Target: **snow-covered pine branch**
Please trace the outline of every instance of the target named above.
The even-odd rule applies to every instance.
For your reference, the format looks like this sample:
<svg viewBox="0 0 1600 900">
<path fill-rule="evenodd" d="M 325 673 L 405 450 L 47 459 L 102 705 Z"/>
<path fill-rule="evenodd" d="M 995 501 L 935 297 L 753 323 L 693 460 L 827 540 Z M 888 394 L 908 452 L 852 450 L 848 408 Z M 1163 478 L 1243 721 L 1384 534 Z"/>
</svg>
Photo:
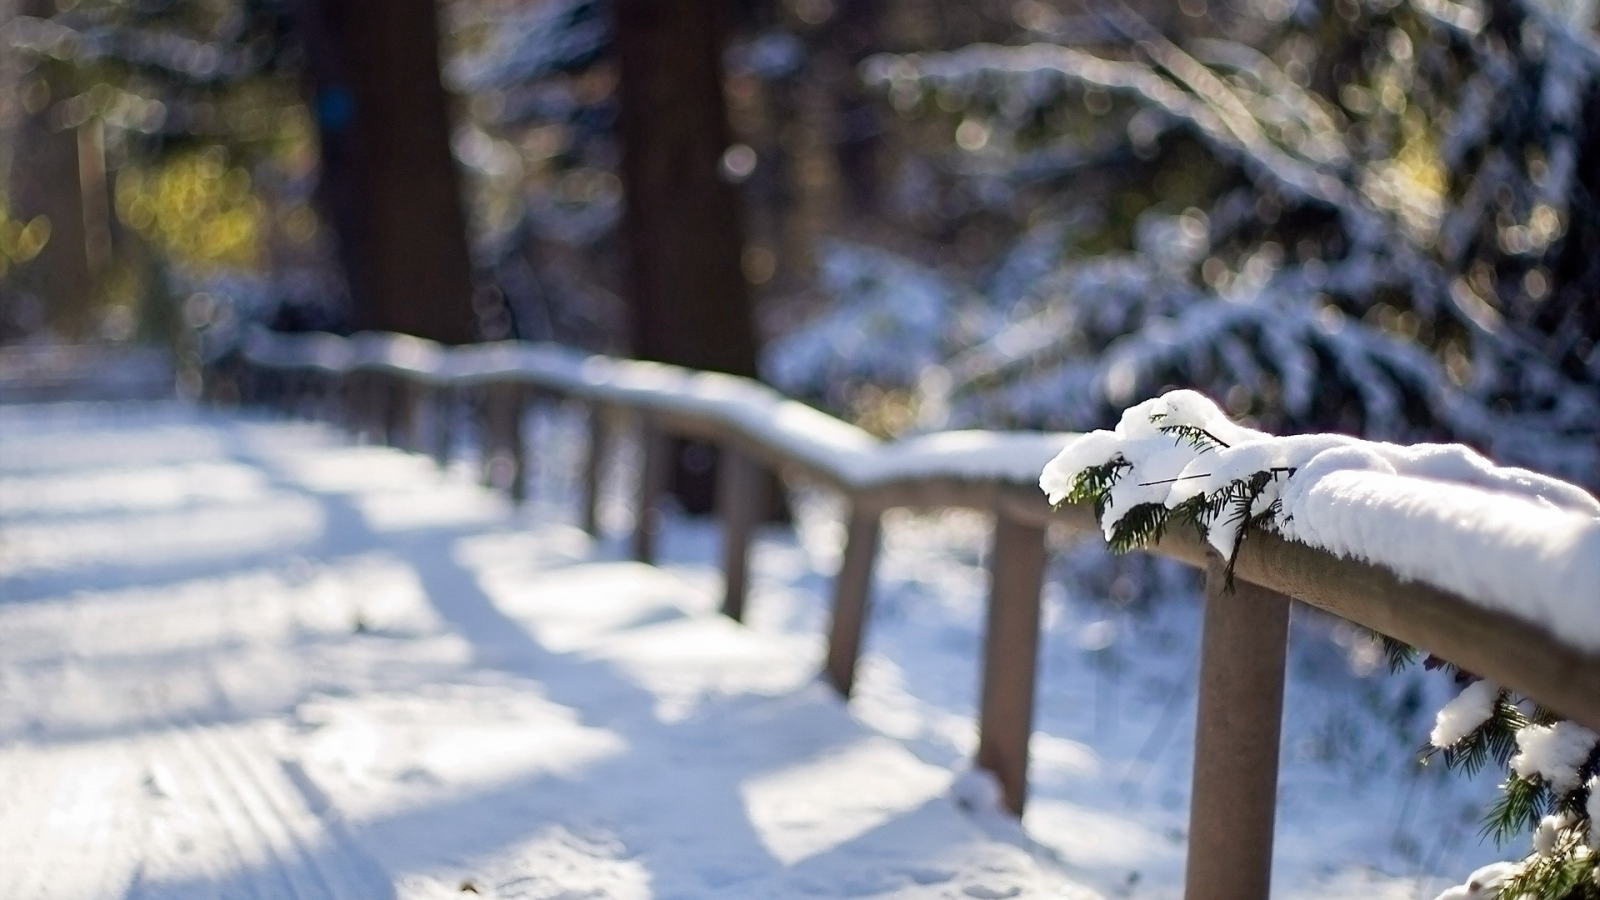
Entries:
<svg viewBox="0 0 1600 900">
<path fill-rule="evenodd" d="M 1600 650 L 1600 502 L 1579 487 L 1528 470 L 1497 466 L 1466 446 L 1438 444 L 1398 445 L 1327 433 L 1277 437 L 1233 423 L 1217 405 L 1197 392 L 1180 389 L 1127 409 L 1115 430 L 1091 432 L 1069 443 L 1041 474 L 1040 485 L 1053 504 L 1072 500 L 1096 502 L 1107 539 L 1120 546 L 1139 546 L 1157 538 L 1170 522 L 1193 520 L 1216 550 L 1231 561 L 1250 528 L 1260 528 L 1343 557 L 1360 559 L 1545 627 L 1580 646 Z"/>
<path fill-rule="evenodd" d="M 1523 469 L 1498 467 L 1466 446 L 1433 444 L 1402 446 L 1328 434 L 1277 437 L 1237 424 L 1203 395 L 1182 389 L 1128 408 L 1115 429 L 1090 432 L 1071 441 L 1041 474 L 1040 485 L 1052 503 L 1092 503 L 1110 545 L 1123 549 L 1150 544 L 1172 525 L 1193 524 L 1230 565 L 1254 528 L 1387 568 L 1397 574 L 1455 592 L 1471 602 L 1527 620 L 1590 650 L 1600 647 L 1600 501 L 1573 485 Z M 1452 768 L 1474 773 L 1492 760 L 1507 771 L 1501 796 L 1485 814 L 1484 832 L 1500 841 L 1531 831 L 1534 851 L 1522 860 L 1480 870 L 1441 898 L 1524 897 L 1536 900 L 1592 900 L 1600 889 L 1600 736 L 1488 681 L 1457 672 L 1467 687 L 1439 711 L 1428 745 Z"/>
</svg>

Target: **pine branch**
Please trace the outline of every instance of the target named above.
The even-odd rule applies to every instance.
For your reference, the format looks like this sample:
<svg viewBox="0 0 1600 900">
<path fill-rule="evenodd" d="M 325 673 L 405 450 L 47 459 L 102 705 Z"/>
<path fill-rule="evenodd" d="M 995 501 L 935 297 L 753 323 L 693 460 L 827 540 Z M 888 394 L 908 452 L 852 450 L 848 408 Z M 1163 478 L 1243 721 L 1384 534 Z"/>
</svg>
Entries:
<svg viewBox="0 0 1600 900">
<path fill-rule="evenodd" d="M 1097 521 L 1103 514 L 1107 496 L 1124 471 L 1132 467 L 1131 463 L 1120 456 L 1102 465 L 1087 468 L 1076 475 L 1068 492 L 1056 508 L 1067 504 L 1090 503 L 1094 505 L 1095 514 Z"/>
<path fill-rule="evenodd" d="M 1490 806 L 1480 831 L 1481 835 L 1493 838 L 1497 845 L 1504 845 L 1510 838 L 1536 828 L 1550 802 L 1548 789 L 1538 779 L 1526 779 L 1511 773 L 1502 787 L 1502 795 Z"/>
<path fill-rule="evenodd" d="M 1421 653 L 1418 649 L 1390 636 L 1374 631 L 1371 636 L 1379 642 L 1391 673 L 1397 673 L 1413 664 Z"/>
<path fill-rule="evenodd" d="M 1240 549 L 1248 531 L 1268 525 L 1276 516 L 1275 510 L 1282 507 L 1276 502 L 1258 514 L 1251 515 L 1255 503 L 1265 488 L 1275 478 L 1273 470 L 1255 472 L 1248 478 L 1233 482 L 1225 490 L 1223 509 L 1231 508 L 1231 514 L 1226 522 L 1239 522 L 1225 565 L 1225 584 L 1228 590 L 1233 590 L 1235 569 Z"/>
<path fill-rule="evenodd" d="M 1423 661 L 1424 668 L 1429 671 L 1441 670 L 1450 675 L 1458 682 L 1463 679 L 1463 672 L 1456 664 L 1430 653 Z"/>
<path fill-rule="evenodd" d="M 1199 494 L 1171 508 L 1167 520 L 1167 525 L 1171 526 L 1186 523 L 1193 524 L 1203 538 L 1205 525 L 1209 518 L 1206 513 L 1208 497 L 1203 494 Z"/>
<path fill-rule="evenodd" d="M 1551 725 L 1565 718 L 1552 710 L 1536 702 L 1533 707 L 1533 712 L 1528 717 L 1528 723 L 1539 725 Z"/>
<path fill-rule="evenodd" d="M 1595 880 L 1600 858 L 1581 846 L 1579 828 L 1569 828 L 1560 834 L 1555 845 L 1547 854 L 1530 856 L 1524 862 L 1521 871 L 1501 885 L 1499 897 L 1524 897 L 1539 900 L 1593 900 L 1600 895 L 1600 887 Z"/>
<path fill-rule="evenodd" d="M 1202 427 L 1182 424 L 1159 426 L 1158 430 L 1164 434 L 1175 436 L 1182 442 L 1188 443 L 1190 447 L 1202 453 L 1218 449 L 1225 449 L 1231 446 Z M 1164 417 L 1164 413 L 1152 417 L 1152 422 Z"/>
<path fill-rule="evenodd" d="M 1500 767 L 1505 767 L 1516 751 L 1516 733 L 1529 722 L 1508 694 L 1502 690 L 1489 719 L 1468 735 L 1450 747 L 1443 749 L 1442 755 L 1448 770 L 1465 772 L 1469 777 L 1477 774 L 1492 760 Z"/>
<path fill-rule="evenodd" d="M 1108 544 L 1112 552 L 1120 554 L 1148 546 L 1158 541 L 1164 532 L 1170 513 L 1164 505 L 1157 503 L 1148 503 L 1135 506 L 1125 513 L 1114 528 Z"/>
</svg>

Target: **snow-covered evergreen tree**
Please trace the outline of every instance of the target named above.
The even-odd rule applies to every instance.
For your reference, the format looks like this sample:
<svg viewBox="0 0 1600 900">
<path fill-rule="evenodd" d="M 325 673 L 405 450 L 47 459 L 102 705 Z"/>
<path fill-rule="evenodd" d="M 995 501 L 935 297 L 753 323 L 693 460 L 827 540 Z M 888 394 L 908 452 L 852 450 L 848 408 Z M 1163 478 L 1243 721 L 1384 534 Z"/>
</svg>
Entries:
<svg viewBox="0 0 1600 900">
<path fill-rule="evenodd" d="M 1592 314 L 1600 215 L 1591 198 L 1600 145 L 1592 125 L 1600 49 L 1569 15 L 1517 0 L 1339 3 L 1240 4 L 1169 35 L 1120 4 L 1099 4 L 1094 47 L 1062 46 L 1083 28 L 1042 14 L 1023 23 L 1034 43 L 877 56 L 866 63 L 866 78 L 913 128 L 942 130 L 952 144 L 901 165 L 907 217 L 1016 234 L 1014 245 L 989 276 L 972 279 L 1010 323 L 951 355 L 945 374 L 929 379 L 956 423 L 1082 429 L 1111 423 L 1122 407 L 1172 386 L 1196 386 L 1225 399 L 1230 411 L 1275 430 L 1330 429 L 1382 438 L 1466 440 L 1503 460 L 1600 483 L 1600 323 Z"/>
</svg>

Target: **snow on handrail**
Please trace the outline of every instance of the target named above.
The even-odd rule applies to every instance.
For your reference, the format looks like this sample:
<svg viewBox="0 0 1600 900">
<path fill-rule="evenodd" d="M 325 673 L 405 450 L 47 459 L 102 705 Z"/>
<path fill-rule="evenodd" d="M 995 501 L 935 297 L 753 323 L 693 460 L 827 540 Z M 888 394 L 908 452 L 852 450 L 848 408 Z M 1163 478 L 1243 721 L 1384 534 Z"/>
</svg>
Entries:
<svg viewBox="0 0 1600 900">
<path fill-rule="evenodd" d="M 1100 501 L 1102 529 L 1109 541 L 1144 527 L 1134 511 L 1154 509 L 1161 515 L 1233 489 L 1238 497 L 1205 521 L 1208 542 L 1222 556 L 1232 556 L 1248 518 L 1289 540 L 1385 568 L 1404 580 L 1426 583 L 1538 625 L 1587 650 L 1600 652 L 1600 502 L 1579 487 L 1525 469 L 1500 467 L 1465 446 L 1432 444 L 1404 446 L 1328 434 L 1279 437 L 1236 425 L 1212 402 L 1194 391 L 1178 390 L 1129 408 L 1114 431 L 1098 431 L 1072 439 L 1045 469 L 1040 481 L 1053 503 L 1066 498 L 1101 466 L 1118 466 Z M 1252 478 L 1264 479 L 1253 490 L 1247 486 Z"/>
<path fill-rule="evenodd" d="M 244 357 L 255 365 L 330 373 L 385 372 L 438 387 L 510 381 L 593 401 L 711 425 L 781 463 L 801 466 L 853 492 L 899 484 L 961 483 L 1031 489 L 1040 482 L 1040 472 L 1075 435 L 1038 433 L 944 432 L 887 442 L 750 379 L 580 352 L 554 345 L 506 342 L 449 348 L 405 336 L 365 334 L 346 339 L 325 335 L 285 335 L 256 330 L 243 344 Z M 1593 499 L 1577 488 L 1524 472 L 1548 490 L 1519 489 L 1439 468 L 1435 460 L 1390 472 L 1337 472 L 1299 480 L 1298 520 L 1280 534 L 1294 544 L 1328 554 L 1329 561 L 1354 560 L 1375 566 L 1400 583 L 1426 586 L 1479 609 L 1505 614 L 1554 636 L 1581 654 L 1600 654 L 1600 522 Z M 1337 585 L 1301 586 L 1295 596 L 1327 609 L 1349 609 Z M 1195 562 L 1195 550 L 1171 535 L 1151 550 Z M 1389 453 L 1429 453 L 1429 448 L 1400 448 L 1323 435 L 1353 449 L 1390 447 Z M 1254 552 L 1239 573 L 1251 580 L 1259 578 Z M 1024 513 L 1042 518 L 1048 507 L 1040 496 Z M 1388 596 L 1405 600 L 1405 584 L 1397 584 Z M 1274 439 L 1286 446 L 1318 437 Z M 1016 490 L 1010 498 L 1027 497 L 1031 490 Z M 1084 510 L 1067 510 L 1081 520 Z"/>
<path fill-rule="evenodd" d="M 1029 485 L 1070 435 L 967 431 L 932 434 L 886 443 L 861 429 L 749 379 L 651 362 L 585 354 L 559 345 L 503 342 L 447 348 L 412 336 L 364 334 L 343 338 L 325 334 L 288 335 L 257 329 L 248 335 L 242 348 L 246 360 L 260 366 L 338 374 L 350 372 L 380 372 L 410 378 L 431 386 L 461 386 L 510 381 L 567 394 L 586 401 L 626 406 L 648 412 L 672 413 L 714 423 L 771 452 L 854 490 L 923 477 Z"/>
</svg>

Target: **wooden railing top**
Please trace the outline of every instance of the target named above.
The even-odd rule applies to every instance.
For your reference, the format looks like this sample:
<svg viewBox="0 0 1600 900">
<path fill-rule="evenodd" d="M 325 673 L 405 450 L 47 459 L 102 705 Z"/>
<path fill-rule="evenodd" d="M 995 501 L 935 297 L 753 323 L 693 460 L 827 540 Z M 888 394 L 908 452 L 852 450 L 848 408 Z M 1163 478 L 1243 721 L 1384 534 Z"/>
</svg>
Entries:
<svg viewBox="0 0 1600 900">
<path fill-rule="evenodd" d="M 857 508 L 956 506 L 1000 511 L 1023 522 L 1060 525 L 1076 533 L 1099 534 L 1091 509 L 1071 506 L 1052 511 L 1037 487 L 1039 472 L 1070 436 L 1039 433 L 947 432 L 888 442 L 749 379 L 646 362 L 587 355 L 559 346 L 508 342 L 447 349 L 407 336 L 280 335 L 258 330 L 243 343 L 244 358 L 260 367 L 341 374 L 360 371 L 383 373 L 438 387 L 515 383 L 592 403 L 637 411 L 665 432 L 729 442 L 776 468 L 795 468 L 851 494 Z M 1564 625 L 1600 615 L 1600 576 L 1593 582 L 1593 595 L 1570 597 L 1571 608 L 1554 610 L 1536 620 L 1510 613 L 1503 597 L 1465 595 L 1405 577 L 1389 569 L 1260 533 L 1245 541 L 1236 563 L 1236 576 L 1421 648 L 1531 697 L 1590 728 L 1600 729 L 1600 648 Z M 1191 531 L 1179 529 L 1166 535 L 1148 551 L 1204 568 L 1211 553 Z M 1472 522 L 1429 522 L 1431 542 L 1450 542 L 1453 528 L 1466 535 Z M 1552 563 L 1548 547 L 1522 547 L 1529 572 Z M 1597 550 L 1579 559 L 1600 565 L 1600 522 L 1580 539 Z M 1435 484 L 1430 489 L 1452 491 L 1453 485 Z"/>
<path fill-rule="evenodd" d="M 718 373 L 694 371 L 658 363 L 586 354 L 554 344 L 498 342 L 449 349 L 409 336 L 361 334 L 348 339 L 326 334 L 286 335 L 256 330 L 244 341 L 244 354 L 254 365 L 338 374 L 354 371 L 383 372 L 433 386 L 466 386 L 502 382 L 516 383 L 589 402 L 634 409 L 659 416 L 671 430 L 694 432 L 713 439 L 733 438 L 773 464 L 796 467 L 841 489 L 855 491 L 902 482 L 936 479 L 1035 486 L 1040 471 L 1070 436 L 1066 434 L 950 431 L 889 442 L 750 379 Z"/>
</svg>

